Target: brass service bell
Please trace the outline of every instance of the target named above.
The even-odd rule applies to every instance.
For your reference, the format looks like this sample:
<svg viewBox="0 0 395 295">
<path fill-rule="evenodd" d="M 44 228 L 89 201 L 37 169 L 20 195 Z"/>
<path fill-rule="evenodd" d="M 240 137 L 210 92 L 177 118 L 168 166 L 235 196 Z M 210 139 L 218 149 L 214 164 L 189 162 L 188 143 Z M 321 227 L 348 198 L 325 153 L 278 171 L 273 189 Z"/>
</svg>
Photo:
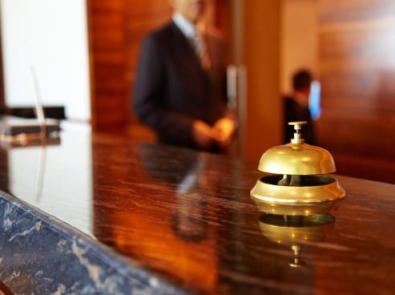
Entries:
<svg viewBox="0 0 395 295">
<path fill-rule="evenodd" d="M 294 126 L 295 131 L 294 136 L 290 143 L 274 147 L 269 149 L 262 155 L 257 169 L 270 175 L 259 178 L 250 193 L 250 194 L 260 210 L 267 213 L 273 214 L 306 216 L 317 214 L 326 214 L 336 206 L 341 199 L 345 197 L 345 192 L 336 179 L 327 175 L 336 171 L 334 160 L 330 153 L 325 149 L 305 143 L 300 133 L 304 121 L 290 122 L 289 124 Z"/>
</svg>

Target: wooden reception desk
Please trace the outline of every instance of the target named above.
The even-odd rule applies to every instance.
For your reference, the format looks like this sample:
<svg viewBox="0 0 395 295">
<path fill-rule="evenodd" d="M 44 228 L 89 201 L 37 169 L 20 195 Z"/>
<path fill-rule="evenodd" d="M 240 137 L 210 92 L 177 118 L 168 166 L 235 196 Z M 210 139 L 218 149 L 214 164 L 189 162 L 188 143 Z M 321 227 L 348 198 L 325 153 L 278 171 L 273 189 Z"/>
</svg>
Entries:
<svg viewBox="0 0 395 295">
<path fill-rule="evenodd" d="M 261 175 L 256 164 L 221 156 L 161 145 L 139 143 L 127 138 L 76 131 L 62 131 L 59 142 L 44 146 L 18 147 L 3 147 L 0 152 L 0 206 L 2 221 L 0 236 L 0 279 L 3 287 L 17 294 L 280 294 L 390 294 L 395 292 L 395 185 L 334 175 L 347 193 L 346 197 L 332 213 L 301 222 L 297 219 L 285 221 L 283 217 L 269 216 L 259 210 L 250 197 L 250 190 Z"/>
</svg>

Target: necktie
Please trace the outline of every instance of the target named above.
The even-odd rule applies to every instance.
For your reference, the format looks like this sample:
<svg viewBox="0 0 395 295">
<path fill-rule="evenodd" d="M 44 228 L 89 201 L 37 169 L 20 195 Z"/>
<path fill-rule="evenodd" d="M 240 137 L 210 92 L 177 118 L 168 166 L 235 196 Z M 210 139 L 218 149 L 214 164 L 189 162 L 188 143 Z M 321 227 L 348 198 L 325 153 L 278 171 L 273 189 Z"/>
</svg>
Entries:
<svg viewBox="0 0 395 295">
<path fill-rule="evenodd" d="M 205 41 L 200 35 L 197 34 L 193 37 L 192 42 L 193 40 L 193 45 L 198 56 L 200 60 L 201 64 L 204 69 L 208 69 L 210 66 L 210 60 Z"/>
</svg>

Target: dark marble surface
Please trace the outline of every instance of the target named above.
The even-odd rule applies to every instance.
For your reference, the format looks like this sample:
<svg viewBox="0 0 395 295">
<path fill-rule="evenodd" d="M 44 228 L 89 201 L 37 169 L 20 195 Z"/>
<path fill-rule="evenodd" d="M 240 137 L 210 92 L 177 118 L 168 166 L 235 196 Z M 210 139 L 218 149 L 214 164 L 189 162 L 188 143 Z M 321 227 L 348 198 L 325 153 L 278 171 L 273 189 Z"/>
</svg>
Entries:
<svg viewBox="0 0 395 295">
<path fill-rule="evenodd" d="M 128 285 L 138 294 L 171 294 L 177 292 L 208 294 L 392 294 L 395 290 L 393 283 L 395 276 L 395 185 L 356 179 L 334 175 L 348 195 L 331 214 L 303 220 L 293 219 L 286 220 L 260 212 L 250 197 L 250 191 L 261 174 L 257 169 L 257 163 L 250 163 L 225 157 L 166 146 L 137 143 L 125 138 L 79 132 L 63 132 L 60 144 L 43 147 L 3 148 L 0 152 L 1 173 L 0 178 L 0 189 L 4 191 L 1 202 L 3 220 L 1 249 L 0 279 L 12 290 L 11 277 L 29 268 L 21 263 L 28 248 L 36 254 L 29 258 L 31 269 L 37 272 L 25 287 L 37 280 L 36 284 L 54 288 L 53 293 L 37 292 L 33 294 L 80 294 L 72 286 L 90 285 L 91 294 L 118 294 L 93 288 L 101 287 L 82 263 L 73 246 L 86 252 L 86 259 L 103 273 L 99 277 L 110 282 L 121 282 L 110 275 L 122 275 L 124 281 L 116 285 L 120 294 L 129 294 Z M 5 217 L 8 205 L 17 211 L 10 223 Z M 150 283 L 142 278 L 156 278 Z M 52 281 L 56 283 L 44 285 L 43 281 Z M 22 246 L 22 235 L 28 238 Z M 6 231 L 9 223 L 14 230 Z M 14 243 L 20 240 L 20 250 Z M 67 269 L 78 268 L 76 273 Z M 47 243 L 39 242 L 48 239 Z"/>
<path fill-rule="evenodd" d="M 2 192 L 0 202 L 0 215 L 2 221 L 0 231 L 0 281 L 0 294 L 106 294 L 110 295 L 121 294 L 186 294 L 179 288 L 171 285 L 164 279 L 148 270 L 137 262 L 129 260 L 107 249 L 92 239 L 45 213 L 31 207 L 12 196 Z"/>
</svg>

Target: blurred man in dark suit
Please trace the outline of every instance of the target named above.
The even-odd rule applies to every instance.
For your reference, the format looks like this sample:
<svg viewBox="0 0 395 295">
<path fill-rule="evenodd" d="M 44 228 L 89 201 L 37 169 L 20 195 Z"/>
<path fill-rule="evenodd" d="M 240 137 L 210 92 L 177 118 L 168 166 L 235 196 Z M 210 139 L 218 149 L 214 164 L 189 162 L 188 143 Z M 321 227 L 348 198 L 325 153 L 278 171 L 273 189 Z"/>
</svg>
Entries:
<svg viewBox="0 0 395 295">
<path fill-rule="evenodd" d="M 288 122 L 297 121 L 305 121 L 308 123 L 302 127 L 302 136 L 307 144 L 316 145 L 316 138 L 314 122 L 311 115 L 309 107 L 309 99 L 311 87 L 311 84 L 313 80 L 311 73 L 307 70 L 300 70 L 293 75 L 292 83 L 293 87 L 293 93 L 284 97 L 284 133 L 283 143 L 289 143 L 295 131 L 293 126 L 288 125 Z"/>
<path fill-rule="evenodd" d="M 134 87 L 133 105 L 136 116 L 144 123 L 156 131 L 159 142 L 207 151 L 216 152 L 226 152 L 228 148 L 235 130 L 235 122 L 234 113 L 227 108 L 226 89 L 226 70 L 224 62 L 224 48 L 222 40 L 215 34 L 200 30 L 197 24 L 203 13 L 206 1 L 202 0 L 169 0 L 173 10 L 172 20 L 164 26 L 147 35 L 143 41 L 138 64 L 136 81 Z"/>
</svg>

